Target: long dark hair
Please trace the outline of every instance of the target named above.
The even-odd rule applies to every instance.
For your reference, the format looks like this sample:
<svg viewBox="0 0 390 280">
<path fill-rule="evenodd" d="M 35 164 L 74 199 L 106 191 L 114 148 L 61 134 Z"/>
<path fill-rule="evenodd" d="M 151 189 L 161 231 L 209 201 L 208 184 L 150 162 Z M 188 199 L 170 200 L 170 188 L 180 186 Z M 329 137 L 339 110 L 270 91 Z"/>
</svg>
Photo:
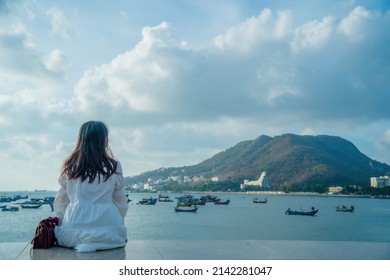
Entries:
<svg viewBox="0 0 390 280">
<path fill-rule="evenodd" d="M 73 151 L 68 158 L 64 161 L 61 174 L 66 174 L 70 180 L 79 178 L 83 181 L 89 178 L 89 183 L 92 183 L 97 176 L 100 183 L 100 176 L 102 176 L 105 182 L 112 174 L 116 173 L 118 163 L 113 156 L 108 145 L 108 129 L 107 125 L 100 121 L 89 121 L 80 126 L 77 143 Z"/>
</svg>

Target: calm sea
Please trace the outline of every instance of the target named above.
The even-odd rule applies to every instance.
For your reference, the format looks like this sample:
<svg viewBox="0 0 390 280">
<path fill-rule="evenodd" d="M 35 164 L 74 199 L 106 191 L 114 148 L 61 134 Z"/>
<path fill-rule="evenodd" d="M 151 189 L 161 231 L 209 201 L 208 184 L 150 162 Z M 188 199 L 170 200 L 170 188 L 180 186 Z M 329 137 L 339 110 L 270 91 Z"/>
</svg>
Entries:
<svg viewBox="0 0 390 280">
<path fill-rule="evenodd" d="M 224 200 L 230 199 L 230 205 L 216 205 L 209 203 L 200 207 L 196 213 L 175 213 L 174 208 L 176 198 L 182 194 L 168 194 L 174 202 L 158 202 L 154 205 L 138 205 L 138 201 L 145 197 L 157 197 L 157 194 L 136 193 L 130 195 L 129 211 L 125 219 L 129 240 L 298 240 L 343 241 L 390 242 L 390 200 L 363 198 L 305 196 L 238 194 L 213 194 Z M 35 232 L 35 228 L 39 221 L 54 214 L 49 205 L 43 205 L 38 209 L 21 209 L 16 212 L 0 211 L 0 242 L 23 242 L 31 240 Z M 284 214 L 287 208 L 308 210 L 313 206 L 319 210 L 316 216 L 291 216 Z M 55 195 L 55 192 L 23 192 L 13 193 L 7 192 L 0 195 L 29 194 L 29 199 Z M 335 205 L 354 205 L 355 213 L 335 212 Z M 256 204 L 251 201 L 254 197 L 268 198 L 268 204 Z M 195 198 L 202 194 L 193 194 Z"/>
</svg>

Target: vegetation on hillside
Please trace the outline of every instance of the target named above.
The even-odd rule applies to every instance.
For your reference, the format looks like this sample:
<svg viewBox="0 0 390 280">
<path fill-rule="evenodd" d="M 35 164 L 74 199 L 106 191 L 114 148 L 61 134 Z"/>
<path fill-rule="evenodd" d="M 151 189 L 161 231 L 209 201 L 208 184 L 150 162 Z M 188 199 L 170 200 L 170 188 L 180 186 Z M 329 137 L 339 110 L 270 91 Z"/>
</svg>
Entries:
<svg viewBox="0 0 390 280">
<path fill-rule="evenodd" d="M 164 168 L 153 171 L 146 172 L 140 175 L 126 178 L 128 184 L 136 182 L 145 182 L 149 179 L 153 180 L 164 179 L 174 176 L 189 177 L 200 176 L 206 178 L 206 182 L 190 184 L 183 184 L 188 188 L 199 190 L 219 188 L 221 191 L 227 189 L 237 192 L 245 179 L 252 180 L 257 180 L 263 171 L 267 172 L 268 178 L 274 190 L 287 192 L 304 191 L 323 193 L 327 192 L 329 186 L 358 186 L 368 193 L 376 192 L 370 189 L 370 177 L 382 176 L 390 172 L 390 166 L 372 159 L 363 154 L 350 142 L 340 137 L 323 135 L 315 136 L 303 136 L 291 134 L 285 134 L 279 136 L 271 137 L 263 135 L 256 139 L 241 142 L 234 146 L 229 148 L 198 164 L 191 166 Z M 167 188 L 181 188 L 184 186 L 177 183 L 172 182 L 163 184 Z M 223 183 L 210 183 L 212 177 L 218 177 Z"/>
</svg>

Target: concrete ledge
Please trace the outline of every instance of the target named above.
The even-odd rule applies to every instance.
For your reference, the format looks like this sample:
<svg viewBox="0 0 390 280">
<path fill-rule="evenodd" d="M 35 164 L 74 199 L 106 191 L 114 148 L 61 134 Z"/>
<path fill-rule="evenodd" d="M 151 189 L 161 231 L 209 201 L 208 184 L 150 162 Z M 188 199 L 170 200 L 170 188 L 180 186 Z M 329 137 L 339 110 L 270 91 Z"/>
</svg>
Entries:
<svg viewBox="0 0 390 280">
<path fill-rule="evenodd" d="M 0 260 L 9 260 L 18 259 L 19 255 L 23 253 L 24 254 L 26 250 L 29 250 L 30 246 L 30 244 L 26 242 L 22 242 L 20 243 L 0 243 Z"/>
<path fill-rule="evenodd" d="M 261 240 L 168 240 L 137 241 L 129 241 L 126 247 L 117 249 L 90 253 L 77 253 L 73 249 L 58 247 L 54 247 L 50 249 L 32 249 L 31 244 L 21 243 L 0 243 L 0 259 L 7 260 L 92 260 L 118 260 L 122 259 L 135 260 L 390 260 L 390 243 L 372 242 L 317 241 L 293 241 Z"/>
</svg>

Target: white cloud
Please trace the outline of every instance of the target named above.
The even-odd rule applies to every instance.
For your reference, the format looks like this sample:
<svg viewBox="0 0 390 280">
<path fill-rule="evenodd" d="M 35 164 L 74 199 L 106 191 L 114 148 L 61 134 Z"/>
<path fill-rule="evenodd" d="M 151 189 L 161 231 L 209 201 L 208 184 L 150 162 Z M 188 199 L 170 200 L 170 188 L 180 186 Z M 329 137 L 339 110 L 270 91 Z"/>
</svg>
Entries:
<svg viewBox="0 0 390 280">
<path fill-rule="evenodd" d="M 390 154 L 390 129 L 387 129 L 385 132 L 383 137 L 378 141 L 378 145 L 381 150 L 385 153 Z"/>
<path fill-rule="evenodd" d="M 252 54 L 260 49 L 262 49 L 266 46 L 272 44 L 276 41 L 285 39 L 289 37 L 293 31 L 292 20 L 293 22 L 293 17 L 291 11 L 286 10 L 277 12 L 277 16 L 276 19 L 270 9 L 265 9 L 256 17 L 252 17 L 240 24 L 229 29 L 223 34 L 218 36 L 214 39 L 214 43 L 217 48 L 221 50 L 232 50 L 241 53 Z"/>
<path fill-rule="evenodd" d="M 273 33 L 274 37 L 277 39 L 281 39 L 285 38 L 291 34 L 293 30 L 292 29 L 292 15 L 291 11 L 278 11 L 278 18 L 275 23 L 275 27 Z"/>
<path fill-rule="evenodd" d="M 226 118 L 222 118 L 214 121 L 194 122 L 178 122 L 166 123 L 163 125 L 150 125 L 142 127 L 133 128 L 129 127 L 115 127 L 110 129 L 110 145 L 114 153 L 122 163 L 127 174 L 135 175 L 138 174 L 135 170 L 152 170 L 161 167 L 182 166 L 187 165 L 196 164 L 221 151 L 220 145 L 226 148 L 235 144 L 240 141 L 252 138 L 258 136 L 258 126 L 250 120 L 242 120 Z"/>
<path fill-rule="evenodd" d="M 170 47 L 173 48 L 180 48 L 183 43 L 176 38 L 174 30 L 171 24 L 167 22 L 162 22 L 161 24 L 153 27 L 147 26 L 143 28 L 142 33 L 142 41 L 136 45 L 136 51 L 142 55 L 147 55 L 151 53 L 153 49 L 162 49 Z"/>
<path fill-rule="evenodd" d="M 4 116 L 0 116 L 0 127 L 4 128 L 5 127 L 10 125 L 10 120 L 8 118 Z"/>
<path fill-rule="evenodd" d="M 86 72 L 82 78 L 75 87 L 76 101 L 80 106 L 81 110 L 88 111 L 96 105 L 102 104 L 106 104 L 116 108 L 126 105 L 130 111 L 155 113 L 169 110 L 169 102 L 172 91 L 171 87 L 175 82 L 174 71 L 178 71 L 174 67 L 180 67 L 181 61 L 180 54 L 176 53 L 184 49 L 181 46 L 186 45 L 174 37 L 172 28 L 168 23 L 164 22 L 156 27 L 145 27 L 142 32 L 143 38 L 134 49 L 116 57 L 110 64 L 106 64 Z"/>
<path fill-rule="evenodd" d="M 265 9 L 256 17 L 252 17 L 241 24 L 237 26 L 230 28 L 224 35 L 220 35 L 215 38 L 214 42 L 217 48 L 222 49 L 220 50 L 231 49 L 239 52 L 246 53 L 252 51 L 254 46 L 258 44 L 262 40 L 266 41 L 272 34 L 271 29 L 272 31 L 271 21 L 272 17 L 272 13 L 270 9 Z M 283 33 L 283 31 L 279 29 L 283 28 L 283 24 L 280 20 L 278 27 L 278 30 L 277 34 L 279 35 Z"/>
<path fill-rule="evenodd" d="M 384 139 L 386 142 L 390 144 L 390 129 L 386 130 L 385 134 L 385 138 Z"/>
<path fill-rule="evenodd" d="M 296 27 L 293 24 L 291 11 L 279 12 L 277 18 L 273 19 L 270 9 L 264 9 L 258 17 L 253 17 L 236 26 L 230 28 L 225 34 L 216 36 L 216 49 L 195 50 L 187 46 L 183 48 L 183 41 L 176 35 L 172 25 L 164 22 L 154 27 L 145 27 L 142 32 L 142 39 L 134 48 L 118 56 L 109 63 L 87 71 L 75 87 L 75 108 L 92 117 L 104 110 L 109 120 L 115 120 L 119 115 L 121 119 L 128 119 L 132 125 L 172 122 L 189 122 L 214 121 L 222 117 L 259 119 L 262 124 L 300 121 L 303 117 L 307 121 L 324 120 L 332 121 L 341 117 L 350 124 L 355 117 L 357 123 L 362 121 L 361 111 L 353 108 L 364 108 L 378 116 L 383 113 L 382 108 L 376 106 L 377 101 L 367 104 L 372 81 L 365 73 L 370 70 L 368 66 L 361 67 L 365 61 L 364 44 L 375 44 L 382 47 L 381 36 L 372 42 L 363 41 L 357 45 L 343 44 L 339 37 L 333 34 L 338 22 L 331 16 L 324 17 L 320 20 L 313 20 Z M 381 68 L 386 72 L 386 63 L 378 61 L 376 71 Z M 346 100 L 353 100 L 353 106 L 346 106 Z M 383 81 L 378 81 L 377 87 L 381 87 Z M 360 104 L 360 96 L 364 98 Z"/>
<path fill-rule="evenodd" d="M 375 19 L 374 13 L 364 9 L 363 7 L 359 6 L 354 8 L 348 16 L 341 21 L 339 25 L 338 30 L 345 35 L 353 40 L 362 40 L 370 28 L 370 21 Z"/>
<path fill-rule="evenodd" d="M 47 15 L 51 17 L 52 33 L 58 35 L 66 40 L 69 36 L 68 31 L 70 27 L 70 25 L 66 17 L 63 12 L 63 11 L 58 8 L 55 7 L 50 9 L 46 12 Z"/>
<path fill-rule="evenodd" d="M 317 130 L 309 127 L 305 128 L 300 132 L 300 135 L 314 135 L 312 136 L 318 135 L 317 131 L 315 131 Z"/>
<path fill-rule="evenodd" d="M 311 49 L 315 48 L 319 48 L 325 44 L 329 39 L 331 35 L 333 28 L 333 17 L 326 17 L 321 21 L 316 20 L 306 23 L 295 30 L 295 35 L 291 43 L 291 47 L 295 53 L 303 50 Z"/>
<path fill-rule="evenodd" d="M 45 62 L 40 53 L 35 48 L 33 38 L 26 28 L 23 24 L 17 23 L 17 27 L 6 30 L 0 30 L 0 72 L 1 70 L 0 82 L 2 82 L 11 85 L 15 84 L 19 89 L 21 85 L 36 87 L 44 87 L 56 85 L 60 82 L 61 76 L 50 68 L 54 66 L 53 62 L 56 55 L 57 55 L 57 59 L 60 57 L 58 51 L 55 51 L 51 54 L 47 65 Z M 10 26 L 15 26 L 12 22 Z M 2 88 L 9 88 L 9 86 L 5 87 Z"/>
<path fill-rule="evenodd" d="M 54 49 L 49 55 L 45 62 L 46 68 L 50 71 L 56 72 L 59 73 L 64 73 L 69 68 L 69 64 L 68 60 L 66 56 L 62 51 L 58 49 Z"/>
</svg>

